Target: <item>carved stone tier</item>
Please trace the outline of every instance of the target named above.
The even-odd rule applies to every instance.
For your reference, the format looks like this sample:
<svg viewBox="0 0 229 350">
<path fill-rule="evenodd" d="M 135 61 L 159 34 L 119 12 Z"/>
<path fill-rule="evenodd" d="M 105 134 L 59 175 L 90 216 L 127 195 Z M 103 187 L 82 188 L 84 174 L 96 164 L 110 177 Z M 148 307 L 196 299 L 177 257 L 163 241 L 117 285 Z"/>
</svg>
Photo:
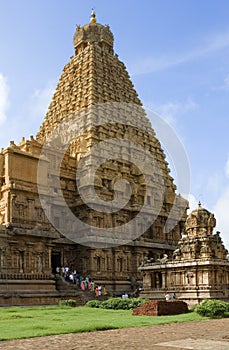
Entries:
<svg viewBox="0 0 229 350">
<path fill-rule="evenodd" d="M 205 299 L 216 299 L 229 300 L 229 267 L 228 252 L 223 243 L 220 237 L 220 233 L 213 234 L 213 228 L 217 224 L 214 215 L 205 209 L 204 210 L 199 203 L 199 207 L 188 216 L 185 225 L 185 230 L 180 241 L 178 243 L 178 247 L 173 254 L 173 259 L 164 258 L 157 261 L 152 261 L 149 259 L 145 259 L 139 269 L 143 274 L 143 290 L 140 296 L 156 299 L 163 299 L 166 293 L 176 293 L 178 298 L 186 301 L 190 306 L 198 303 Z"/>
<path fill-rule="evenodd" d="M 162 149 L 131 80 L 125 66 L 114 52 L 113 47 L 114 38 L 108 26 L 97 23 L 94 12 L 90 23 L 76 29 L 74 37 L 74 55 L 64 68 L 44 120 L 35 139 L 31 136 L 30 141 L 23 138 L 17 145 L 12 141 L 8 147 L 0 152 L 0 272 L 13 281 L 11 286 L 17 285 L 19 290 L 25 275 L 30 276 L 48 275 L 55 271 L 56 266 L 73 266 L 84 276 L 88 275 L 99 283 L 106 284 L 107 288 L 116 293 L 135 289 L 141 282 L 141 275 L 137 268 L 145 256 L 160 258 L 165 254 L 170 257 L 180 239 L 186 217 L 187 200 L 176 194 L 176 188 Z M 128 244 L 105 249 L 82 245 L 71 240 L 62 233 L 63 228 L 69 229 L 69 220 L 59 199 L 62 194 L 69 209 L 83 222 L 106 230 L 110 227 L 120 227 L 120 237 L 126 238 L 122 231 L 122 226 L 134 218 L 145 202 L 143 222 L 149 224 L 142 234 Z M 78 190 L 84 188 L 89 199 L 92 189 L 86 180 L 94 161 L 92 155 L 94 146 L 113 139 L 128 142 L 123 149 L 126 156 L 133 151 L 133 158 L 120 159 L 114 147 L 105 147 L 97 156 L 97 161 L 101 160 L 103 152 L 110 152 L 110 156 L 97 168 L 93 186 L 98 196 L 105 202 L 113 199 L 116 180 L 125 179 L 125 188 L 131 189 L 131 196 L 126 206 L 119 211 L 111 214 L 103 212 L 104 207 L 92 209 L 84 203 Z M 71 120 L 65 133 L 71 133 L 71 128 L 76 122 L 78 135 L 72 138 L 68 148 L 61 159 L 63 147 L 43 148 L 51 135 L 62 130 L 64 122 Z M 157 166 L 145 169 L 146 180 L 150 179 L 149 193 L 146 197 L 146 182 L 139 168 L 132 160 L 137 159 L 146 165 L 138 148 L 151 156 Z M 39 182 L 40 192 L 46 202 L 43 209 L 38 191 L 38 164 L 40 165 Z M 156 218 L 150 210 L 159 206 L 159 211 Z M 22 276 L 15 285 L 15 279 L 18 274 Z M 86 165 L 79 170 L 80 161 Z M 126 193 L 121 187 L 118 194 Z M 172 207 L 174 216 L 169 217 Z M 96 124 L 97 117 L 102 122 Z M 80 234 L 78 227 L 75 234 Z"/>
</svg>

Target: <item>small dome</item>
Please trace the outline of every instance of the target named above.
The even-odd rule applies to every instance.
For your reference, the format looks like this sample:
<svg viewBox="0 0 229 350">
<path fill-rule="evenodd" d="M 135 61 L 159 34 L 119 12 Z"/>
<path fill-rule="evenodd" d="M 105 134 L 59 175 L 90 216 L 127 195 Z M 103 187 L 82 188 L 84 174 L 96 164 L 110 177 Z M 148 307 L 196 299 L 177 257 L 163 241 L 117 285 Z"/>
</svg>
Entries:
<svg viewBox="0 0 229 350">
<path fill-rule="evenodd" d="M 114 37 L 108 25 L 103 25 L 96 22 L 96 18 L 94 12 L 92 12 L 91 22 L 83 26 L 82 27 L 78 25 L 74 36 L 74 43 L 75 51 L 76 53 L 79 48 L 84 47 L 90 43 L 97 43 L 101 46 L 105 46 L 110 48 L 113 51 Z"/>
<path fill-rule="evenodd" d="M 216 225 L 216 221 L 213 214 L 206 209 L 205 209 L 201 207 L 201 203 L 199 203 L 198 208 L 194 210 L 188 215 L 185 226 L 188 233 L 194 232 L 197 233 L 201 231 L 197 230 L 195 229 L 203 229 L 201 230 L 204 235 L 205 232 L 209 233 L 207 234 L 212 233 L 213 229 Z M 196 231 L 193 232 L 194 228 Z"/>
</svg>

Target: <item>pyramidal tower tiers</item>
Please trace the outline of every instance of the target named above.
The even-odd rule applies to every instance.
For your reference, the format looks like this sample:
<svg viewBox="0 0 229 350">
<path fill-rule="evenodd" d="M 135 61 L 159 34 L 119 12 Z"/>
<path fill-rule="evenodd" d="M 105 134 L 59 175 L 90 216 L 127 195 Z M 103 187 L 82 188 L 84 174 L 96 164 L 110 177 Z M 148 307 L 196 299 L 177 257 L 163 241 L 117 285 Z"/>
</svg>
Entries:
<svg viewBox="0 0 229 350">
<path fill-rule="evenodd" d="M 71 114 L 81 110 L 92 105 L 109 102 L 133 103 L 141 106 L 141 102 L 138 97 L 124 64 L 118 58 L 113 49 L 114 38 L 108 25 L 104 26 L 96 22 L 95 14 L 92 12 L 91 22 L 82 27 L 77 26 L 76 32 L 74 36 L 74 44 L 75 54 L 64 68 L 51 103 L 48 112 L 37 136 L 38 142 L 43 142 L 56 124 Z"/>
<path fill-rule="evenodd" d="M 165 156 L 146 116 L 144 110 L 124 65 L 114 53 L 113 46 L 114 39 L 109 27 L 97 23 L 93 11 L 90 23 L 82 27 L 78 26 L 74 37 L 74 44 L 75 54 L 64 68 L 62 75 L 58 84 L 47 114 L 37 136 L 37 141 L 43 143 L 47 140 L 58 125 L 72 116 L 77 120 L 81 118 L 81 123 L 76 127 L 81 128 L 83 123 L 87 125 L 86 131 L 71 143 L 71 156 L 76 157 L 76 168 L 82 156 L 87 164 L 78 174 L 78 188 L 84 188 L 87 197 L 89 199 L 91 190 L 87 181 L 82 181 L 90 170 L 93 162 L 90 157 L 92 145 L 113 138 L 133 141 L 143 147 L 152 157 L 156 169 L 146 169 L 146 176 L 151 178 L 153 170 L 155 178 L 151 184 L 151 188 L 148 194 L 145 216 L 140 224 L 155 222 L 158 239 L 166 239 L 165 235 L 171 235 L 171 240 L 175 242 L 179 237 L 182 224 L 176 223 L 174 232 L 164 232 L 163 227 L 167 221 L 170 209 L 176 205 L 176 217 L 183 219 L 181 211 L 185 209 L 184 204 L 175 194 L 175 187 L 165 160 Z M 98 213 L 105 208 L 99 205 L 96 213 L 89 210 L 81 200 L 79 195 L 71 196 L 66 193 L 65 198 L 72 211 L 89 225 L 111 228 L 131 220 L 144 201 L 145 183 L 135 166 L 122 160 L 107 161 L 97 171 L 95 185 L 95 190 L 104 201 L 111 201 L 114 194 L 114 180 L 121 174 L 124 179 L 129 182 L 133 195 L 131 200 L 123 210 L 111 215 Z M 106 112 L 103 125 L 90 123 L 92 115 L 96 111 L 96 120 L 101 120 L 101 110 Z M 152 219 L 147 211 L 153 206 L 157 209 L 157 214 L 161 213 L 157 220 Z M 150 232 L 152 225 L 148 224 L 148 235 L 156 237 Z M 111 158 L 115 152 L 113 144 L 111 146 L 113 153 L 109 154 Z M 97 159 L 97 163 L 101 163 L 101 154 Z M 135 149 L 135 158 L 140 157 Z M 84 112 L 83 118 L 79 116 Z M 123 236 L 123 242 L 127 242 Z M 61 190 L 65 191 L 66 186 Z"/>
<path fill-rule="evenodd" d="M 124 65 L 114 52 L 113 46 L 114 38 L 108 26 L 98 24 L 93 11 L 90 23 L 76 29 L 74 37 L 74 55 L 64 68 L 43 123 L 35 139 L 25 140 L 16 145 L 13 141 L 0 154 L 0 303 L 7 304 L 4 296 L 8 293 L 14 299 L 14 303 L 21 303 L 20 297 L 13 297 L 15 290 L 25 294 L 31 300 L 44 303 L 51 298 L 62 296 L 67 293 L 59 281 L 56 286 L 52 273 L 56 272 L 56 267 L 65 266 L 75 269 L 83 276 L 90 276 L 97 284 L 105 284 L 110 292 L 133 291 L 141 284 L 142 278 L 138 268 L 145 257 L 157 259 L 166 254 L 171 257 L 181 236 L 186 217 L 187 202 L 175 193 L 176 188 L 159 141 L 156 137 Z M 74 131 L 67 146 L 63 143 L 57 144 L 58 137 L 63 129 L 68 136 Z M 93 182 L 89 182 L 92 168 L 95 169 Z M 68 289 L 69 295 L 78 291 Z M 99 231 L 97 237 L 93 236 L 95 230 Z M 111 241 L 108 233 L 113 232 Z M 107 210 L 108 203 L 112 203 L 111 207 Z M 22 290 L 27 283 L 27 291 Z M 123 199 L 125 204 L 120 208 Z M 6 294 L 6 279 L 8 284 Z M 115 186 L 121 181 L 121 185 Z M 130 222 L 135 224 L 128 226 Z M 39 295 L 38 299 L 33 295 Z"/>
</svg>

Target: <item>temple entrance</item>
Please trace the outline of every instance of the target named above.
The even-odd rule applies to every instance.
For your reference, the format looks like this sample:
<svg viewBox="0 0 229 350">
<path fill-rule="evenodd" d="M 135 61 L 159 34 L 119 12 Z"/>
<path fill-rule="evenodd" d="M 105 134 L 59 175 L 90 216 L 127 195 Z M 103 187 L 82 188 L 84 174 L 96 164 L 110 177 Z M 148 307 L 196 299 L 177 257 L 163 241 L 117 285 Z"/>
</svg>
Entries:
<svg viewBox="0 0 229 350">
<path fill-rule="evenodd" d="M 52 273 L 55 274 L 56 272 L 56 267 L 61 267 L 61 253 L 59 252 L 52 252 L 51 259 Z"/>
</svg>

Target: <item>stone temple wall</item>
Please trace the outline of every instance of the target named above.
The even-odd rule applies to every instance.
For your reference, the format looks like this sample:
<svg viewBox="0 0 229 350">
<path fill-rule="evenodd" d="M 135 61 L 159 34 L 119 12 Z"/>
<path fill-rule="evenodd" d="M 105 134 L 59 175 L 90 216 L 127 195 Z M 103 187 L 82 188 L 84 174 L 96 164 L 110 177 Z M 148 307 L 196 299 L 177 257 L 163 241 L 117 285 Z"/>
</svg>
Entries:
<svg viewBox="0 0 229 350">
<path fill-rule="evenodd" d="M 113 35 L 109 28 L 93 21 L 82 27 L 78 26 L 74 38 L 74 55 L 64 68 L 43 123 L 35 139 L 31 136 L 30 141 L 23 138 L 17 145 L 12 141 L 8 147 L 0 152 L 0 228 L 0 273 L 6 273 L 8 279 L 16 280 L 11 274 L 29 274 L 50 276 L 52 282 L 56 266 L 71 266 L 77 268 L 83 276 L 88 275 L 96 281 L 107 285 L 109 289 L 114 291 L 133 290 L 141 283 L 142 277 L 138 268 L 146 256 L 156 259 L 166 254 L 171 257 L 181 236 L 186 217 L 187 202 L 176 194 L 176 189 L 164 153 L 144 110 L 124 64 L 119 59 L 113 49 Z M 137 217 L 140 211 L 142 216 L 128 232 L 122 227 Z M 113 212 L 105 212 L 109 201 L 114 201 Z M 92 184 L 90 176 L 92 169 L 97 164 Z M 79 219 L 83 225 L 76 225 L 71 217 Z M 122 199 L 126 200 L 125 206 L 119 208 Z M 116 183 L 123 179 L 122 186 L 116 187 Z M 110 229 L 115 229 L 115 234 L 108 235 Z M 172 207 L 174 212 L 173 216 L 168 220 Z M 87 199 L 87 204 L 82 198 L 82 192 Z M 19 291 L 21 278 L 17 278 Z M 53 287 L 50 281 L 50 294 Z M 96 236 L 91 233 L 96 231 Z"/>
</svg>

